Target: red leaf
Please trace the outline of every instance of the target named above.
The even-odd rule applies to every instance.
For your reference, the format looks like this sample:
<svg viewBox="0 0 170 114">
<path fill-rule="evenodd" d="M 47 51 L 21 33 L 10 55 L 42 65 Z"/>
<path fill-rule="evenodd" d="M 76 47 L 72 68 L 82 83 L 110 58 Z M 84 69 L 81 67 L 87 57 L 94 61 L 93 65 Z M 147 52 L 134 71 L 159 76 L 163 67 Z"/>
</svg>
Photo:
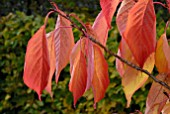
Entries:
<svg viewBox="0 0 170 114">
<path fill-rule="evenodd" d="M 123 0 L 123 2 L 122 2 L 117 14 L 116 18 L 116 22 L 121 35 L 123 34 L 126 28 L 127 21 L 129 12 L 131 8 L 135 5 L 135 1 L 133 0 Z"/>
<path fill-rule="evenodd" d="M 45 25 L 43 25 L 33 36 L 29 41 L 27 47 L 26 55 L 25 58 L 24 75 L 23 80 L 24 78 L 24 83 L 30 88 L 36 91 L 38 95 L 40 100 L 41 100 L 41 94 L 42 92 L 45 88 L 47 84 L 49 76 L 49 69 L 50 71 L 49 63 L 49 59 L 47 43 L 45 29 Z"/>
<path fill-rule="evenodd" d="M 68 20 L 64 18 L 59 15 L 57 21 L 56 25 L 56 29 L 54 33 L 55 48 L 56 54 L 56 82 L 57 84 L 58 80 L 61 70 L 68 64 L 70 56 L 71 51 L 74 45 L 74 39 L 72 29 L 71 27 L 70 29 L 71 25 L 70 27 L 71 23 Z"/>
<path fill-rule="evenodd" d="M 78 41 L 74 47 L 71 54 L 70 59 L 70 71 L 71 77 L 69 85 L 69 90 L 73 93 L 74 101 L 74 106 L 75 106 L 78 99 L 84 94 L 86 87 L 87 80 L 87 76 L 86 59 L 84 54 L 86 39 L 82 39 Z"/>
<path fill-rule="evenodd" d="M 166 39 L 166 34 L 164 33 L 160 38 L 157 43 L 155 57 L 155 64 L 160 74 L 161 73 L 169 73 L 170 71 L 170 48 L 168 44 L 167 37 Z"/>
<path fill-rule="evenodd" d="M 45 89 L 51 96 L 52 97 L 53 95 L 52 90 L 51 92 L 52 78 L 56 68 L 56 63 L 55 65 L 56 61 L 55 49 L 54 44 L 54 39 L 53 34 L 54 36 L 54 31 L 51 32 L 46 35 L 48 43 L 48 47 L 50 60 L 50 70 L 48 83 Z"/>
<path fill-rule="evenodd" d="M 95 44 L 93 45 L 94 47 L 94 74 L 92 82 L 92 87 L 94 95 L 94 108 L 96 104 L 96 103 L 101 100 L 104 96 L 107 88 L 109 84 L 108 70 L 108 66 L 103 54 L 102 53 L 102 52 L 99 47 Z"/>
<path fill-rule="evenodd" d="M 154 81 L 150 89 L 147 99 L 146 103 L 146 107 L 145 114 L 160 114 L 161 111 L 166 103 L 166 102 L 168 98 L 164 93 L 165 89 L 163 86 L 155 82 Z M 160 80 L 167 83 L 169 85 L 170 83 L 170 79 L 169 81 L 170 77 L 166 74 L 160 74 L 156 77 Z M 168 91 L 167 89 L 167 93 L 170 93 L 169 89 Z"/>
<path fill-rule="evenodd" d="M 131 98 L 135 91 L 139 89 L 146 81 L 148 78 L 148 76 L 146 74 L 142 73 L 139 71 L 135 69 L 128 66 L 117 59 L 116 60 L 116 67 L 120 75 L 121 75 L 122 79 L 123 90 L 124 90 L 127 101 L 127 107 L 129 107 L 130 106 Z M 119 56 L 120 56 L 128 61 L 133 63 L 137 65 L 137 63 L 134 58 L 127 44 L 123 38 L 122 40 L 119 47 L 119 54 L 118 52 Z M 143 66 L 143 69 L 147 70 L 148 72 L 152 72 L 154 65 L 154 53 L 150 55 L 145 62 Z"/>
<path fill-rule="evenodd" d="M 98 39 L 97 40 L 105 46 L 106 44 L 107 39 L 108 35 L 108 31 L 111 27 L 111 22 L 113 15 L 114 14 L 117 7 L 120 1 L 118 0 L 100 0 L 100 5 L 101 3 L 102 10 L 98 15 L 93 25 L 93 27 L 92 27 L 97 34 L 98 38 L 97 36 Z"/>
<path fill-rule="evenodd" d="M 130 11 L 129 14 L 126 29 L 124 35 L 123 33 L 123 37 L 124 37 L 138 64 L 142 67 L 147 58 L 149 57 L 151 53 L 155 51 L 156 37 L 156 18 L 153 5 L 153 1 L 151 0 L 139 0 Z"/>
</svg>

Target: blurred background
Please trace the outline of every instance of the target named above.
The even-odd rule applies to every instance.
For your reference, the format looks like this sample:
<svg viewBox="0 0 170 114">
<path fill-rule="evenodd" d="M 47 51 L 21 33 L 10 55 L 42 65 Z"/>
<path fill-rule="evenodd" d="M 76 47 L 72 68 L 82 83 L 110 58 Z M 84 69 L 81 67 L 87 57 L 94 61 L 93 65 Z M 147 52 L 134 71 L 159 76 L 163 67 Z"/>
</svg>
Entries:
<svg viewBox="0 0 170 114">
<path fill-rule="evenodd" d="M 137 110 L 144 111 L 145 109 L 145 103 L 149 88 L 150 88 L 152 80 L 149 79 L 146 84 L 133 95 L 131 104 L 130 108 L 126 108 L 126 101 L 122 86 L 121 85 L 121 79 L 118 73 L 115 68 L 115 58 L 107 54 L 104 56 L 107 60 L 109 66 L 109 70 L 110 84 L 108 88 L 104 99 L 103 99 L 97 104 L 97 108 L 98 109 L 94 110 L 93 105 L 93 95 L 91 90 L 87 91 L 79 100 L 76 105 L 76 109 L 73 108 L 73 98 L 71 94 L 68 89 L 68 85 L 70 77 L 69 70 L 69 65 L 62 71 L 57 85 L 53 80 L 52 88 L 54 95 L 53 100 L 50 96 L 46 91 L 43 92 L 42 97 L 42 101 L 39 101 L 36 93 L 24 85 L 23 80 L 23 75 L 24 59 L 26 50 L 26 46 L 28 41 L 31 37 L 43 23 L 45 15 L 50 11 L 51 6 L 48 0 L 0 0 L 0 114 L 21 114 L 25 113 L 30 114 L 65 114 L 70 113 L 79 114 L 83 114 L 87 113 L 91 114 L 104 114 L 117 113 L 121 114 L 132 113 Z M 93 23 L 97 15 L 101 9 L 99 4 L 99 0 L 52 0 L 56 2 L 60 9 L 68 13 L 73 12 L 77 14 L 84 22 L 88 22 Z M 157 39 L 164 32 L 165 22 L 169 19 L 168 11 L 160 5 L 155 5 L 155 9 L 157 16 Z M 112 22 L 112 28 L 109 33 L 109 37 L 107 43 L 107 47 L 114 52 L 116 52 L 121 38 L 115 23 L 115 16 Z M 46 32 L 48 33 L 54 29 L 56 18 L 57 20 L 57 15 L 52 15 L 49 19 L 47 28 Z M 77 29 L 73 29 L 76 41 L 81 35 Z M 168 28 L 167 35 L 170 39 L 170 31 Z M 156 76 L 157 71 L 154 69 L 154 73 Z M 164 3 L 165 3 L 165 0 L 158 0 Z"/>
</svg>

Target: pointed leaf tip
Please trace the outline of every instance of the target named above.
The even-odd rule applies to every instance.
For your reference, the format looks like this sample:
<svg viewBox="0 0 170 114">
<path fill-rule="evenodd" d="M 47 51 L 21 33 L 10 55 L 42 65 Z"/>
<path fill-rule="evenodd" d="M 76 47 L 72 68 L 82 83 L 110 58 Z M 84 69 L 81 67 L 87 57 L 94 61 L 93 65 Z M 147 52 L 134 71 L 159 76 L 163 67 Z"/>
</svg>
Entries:
<svg viewBox="0 0 170 114">
<path fill-rule="evenodd" d="M 108 66 L 103 54 L 102 55 L 102 50 L 101 52 L 100 47 L 95 44 L 93 45 L 94 49 L 94 74 L 92 82 L 92 86 L 94 97 L 94 107 L 98 101 L 99 102 L 102 98 L 104 98 L 106 90 L 108 86 L 110 81 L 109 82 L 108 70 Z"/>
<path fill-rule="evenodd" d="M 77 101 L 84 93 L 86 88 L 87 78 L 87 72 L 86 63 L 86 59 L 84 55 L 85 46 L 86 40 L 85 38 L 81 39 L 76 43 L 76 44 L 73 49 L 71 53 L 70 60 L 70 70 L 71 78 L 69 84 L 69 90 L 73 93 L 74 101 L 74 106 L 75 106 Z"/>
<path fill-rule="evenodd" d="M 72 48 L 73 48 L 74 44 L 74 38 L 72 30 L 72 28 L 67 28 L 70 27 L 71 23 L 66 19 L 61 16 L 58 16 L 57 22 L 56 25 L 56 29 L 54 31 L 54 38 L 55 46 L 56 62 L 56 84 L 58 81 L 60 73 L 64 67 L 68 64 Z"/>
<path fill-rule="evenodd" d="M 45 26 L 43 25 L 32 37 L 29 41 L 27 47 L 25 58 L 24 73 L 23 79 L 25 84 L 30 88 L 36 91 L 38 95 L 40 100 L 41 100 L 41 96 L 42 92 L 45 88 L 48 82 L 50 66 L 49 63 L 49 57 L 47 45 L 47 40 L 45 34 Z"/>
<path fill-rule="evenodd" d="M 125 32 L 123 34 L 123 39 L 124 37 L 132 53 L 135 58 L 136 62 L 138 63 L 140 67 L 143 67 L 144 64 L 149 55 L 155 51 L 156 41 L 156 17 L 152 0 L 139 0 L 133 7 L 130 11 L 128 17 L 128 19 Z"/>
</svg>

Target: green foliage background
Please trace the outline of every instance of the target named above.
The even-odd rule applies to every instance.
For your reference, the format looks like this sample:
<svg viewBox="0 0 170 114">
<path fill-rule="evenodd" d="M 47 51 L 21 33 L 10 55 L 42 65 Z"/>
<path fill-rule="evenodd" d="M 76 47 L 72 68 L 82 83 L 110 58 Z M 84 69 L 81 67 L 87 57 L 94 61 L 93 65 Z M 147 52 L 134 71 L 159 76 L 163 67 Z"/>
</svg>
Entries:
<svg viewBox="0 0 170 114">
<path fill-rule="evenodd" d="M 145 107 L 145 101 L 151 84 L 149 79 L 146 84 L 134 94 L 130 108 L 126 108 L 126 101 L 121 83 L 121 79 L 118 73 L 115 68 L 115 58 L 107 54 L 105 56 L 107 60 L 109 67 L 110 84 L 108 88 L 104 99 L 100 101 L 97 105 L 97 109 L 94 111 L 93 104 L 93 95 L 91 90 L 87 91 L 80 99 L 77 104 L 76 109 L 73 108 L 73 99 L 71 94 L 68 89 L 68 85 L 70 77 L 69 70 L 69 64 L 63 71 L 62 70 L 58 85 L 53 80 L 53 86 L 54 98 L 52 99 L 48 93 L 44 90 L 42 97 L 42 101 L 39 101 L 36 93 L 24 85 L 23 80 L 23 74 L 24 60 L 27 42 L 36 31 L 43 23 L 45 15 L 50 7 L 49 3 L 47 1 L 39 0 L 39 2 L 33 1 L 29 4 L 26 2 L 15 2 L 18 3 L 22 3 L 16 8 L 14 4 L 13 10 L 7 9 L 5 11 L 4 5 L 12 3 L 10 0 L 6 1 L 2 0 L 0 7 L 1 14 L 0 21 L 0 113 L 11 114 L 16 114 L 30 113 L 43 114 L 47 113 L 54 114 L 59 114 L 72 113 L 76 114 L 83 113 L 81 114 L 87 113 L 91 114 L 96 113 L 96 114 L 103 113 L 115 113 L 124 114 L 132 112 L 136 110 L 144 111 Z M 69 2 L 65 0 L 58 0 L 57 2 L 60 7 L 66 11 L 71 12 L 77 13 L 84 22 L 88 21 L 93 22 L 96 16 L 100 9 L 99 2 L 98 0 L 81 1 L 77 2 L 73 0 Z M 115 22 L 115 18 L 114 16 L 112 24 L 113 27 L 109 34 L 107 45 L 108 48 L 116 53 L 121 38 L 118 32 Z M 157 34 L 158 38 L 163 33 L 166 19 L 168 21 L 167 10 L 161 9 L 163 8 L 155 7 L 162 10 L 157 11 Z M 54 28 L 56 19 L 56 15 L 54 15 L 49 19 L 46 32 L 50 32 Z M 74 28 L 74 35 L 77 40 L 81 34 Z M 24 3 L 30 6 L 28 9 L 23 5 Z M 168 36 L 170 33 L 168 28 L 168 30 Z M 38 3 L 41 4 L 38 8 Z M 23 8 L 20 9 L 21 5 Z M 45 9 L 44 13 L 42 11 Z M 154 73 L 156 74 L 156 69 Z"/>
</svg>

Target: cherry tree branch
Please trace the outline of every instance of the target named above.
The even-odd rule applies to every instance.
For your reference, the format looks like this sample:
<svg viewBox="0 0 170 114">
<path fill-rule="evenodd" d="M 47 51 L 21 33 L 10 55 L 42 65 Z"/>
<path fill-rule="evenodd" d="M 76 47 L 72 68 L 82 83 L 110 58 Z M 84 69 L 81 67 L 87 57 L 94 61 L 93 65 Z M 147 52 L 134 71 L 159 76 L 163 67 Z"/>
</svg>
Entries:
<svg viewBox="0 0 170 114">
<path fill-rule="evenodd" d="M 170 86 L 164 82 L 156 78 L 156 77 L 146 70 L 126 60 L 115 53 L 108 49 L 98 41 L 90 36 L 87 36 L 87 34 L 85 30 L 77 25 L 73 20 L 72 21 L 69 15 L 64 15 L 59 11 L 55 9 L 52 9 L 55 11 L 61 16 L 70 21 L 71 22 L 73 27 L 78 29 L 79 31 L 83 33 L 83 35 L 87 37 L 93 42 L 98 45 L 106 51 L 104 52 L 106 52 L 111 55 L 115 57 L 120 60 L 120 61 L 133 68 L 146 74 L 157 83 L 158 83 L 163 86 L 169 90 L 170 90 Z"/>
</svg>

